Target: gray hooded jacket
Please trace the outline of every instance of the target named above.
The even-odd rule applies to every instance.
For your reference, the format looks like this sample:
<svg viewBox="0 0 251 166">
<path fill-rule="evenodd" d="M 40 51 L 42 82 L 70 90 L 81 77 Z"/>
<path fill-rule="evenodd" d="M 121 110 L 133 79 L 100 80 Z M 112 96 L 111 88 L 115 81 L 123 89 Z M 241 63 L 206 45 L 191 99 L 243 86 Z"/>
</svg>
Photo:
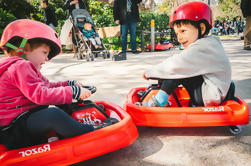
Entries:
<svg viewBox="0 0 251 166">
<path fill-rule="evenodd" d="M 202 86 L 202 96 L 205 106 L 209 106 L 218 105 L 224 100 L 228 91 L 231 81 L 231 67 L 230 62 L 226 54 L 219 38 L 213 36 L 209 36 L 198 40 L 193 43 L 186 49 L 179 54 L 175 54 L 167 59 L 161 63 L 152 67 L 150 70 L 146 71 L 145 75 L 147 78 L 168 79 L 179 79 L 192 77 L 201 75 L 204 79 Z"/>
</svg>

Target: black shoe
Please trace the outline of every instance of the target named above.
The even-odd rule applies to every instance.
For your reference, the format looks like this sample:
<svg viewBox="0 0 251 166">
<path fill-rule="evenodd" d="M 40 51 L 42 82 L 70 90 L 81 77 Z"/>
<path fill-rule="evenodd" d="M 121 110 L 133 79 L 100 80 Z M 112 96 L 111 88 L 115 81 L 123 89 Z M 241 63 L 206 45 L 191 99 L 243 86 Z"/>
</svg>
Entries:
<svg viewBox="0 0 251 166">
<path fill-rule="evenodd" d="M 118 122 L 119 122 L 117 119 L 113 118 L 108 118 L 104 120 L 101 124 L 94 126 L 93 126 L 95 130 L 103 128 L 109 126 Z"/>
<path fill-rule="evenodd" d="M 126 60 L 127 58 L 126 57 L 126 53 L 125 52 L 121 52 L 118 54 L 116 54 L 112 56 L 112 60 L 117 61 Z"/>
<path fill-rule="evenodd" d="M 247 46 L 243 48 L 245 49 L 243 50 L 251 50 L 251 46 Z"/>
<path fill-rule="evenodd" d="M 137 51 L 132 51 L 133 54 L 138 54 L 142 52 L 135 50 Z"/>
</svg>

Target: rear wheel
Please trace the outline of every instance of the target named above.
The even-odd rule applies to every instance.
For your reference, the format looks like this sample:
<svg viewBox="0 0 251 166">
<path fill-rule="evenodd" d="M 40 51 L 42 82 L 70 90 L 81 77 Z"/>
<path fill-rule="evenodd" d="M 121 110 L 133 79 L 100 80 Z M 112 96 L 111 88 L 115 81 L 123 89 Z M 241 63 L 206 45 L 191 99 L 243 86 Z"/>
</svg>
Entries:
<svg viewBox="0 0 251 166">
<path fill-rule="evenodd" d="M 87 53 L 85 57 L 86 59 L 86 61 L 90 61 L 90 53 Z"/>
<path fill-rule="evenodd" d="M 103 52 L 103 58 L 105 59 L 110 58 L 110 52 L 106 50 L 106 51 Z"/>
<path fill-rule="evenodd" d="M 241 133 L 242 131 L 242 127 L 240 125 L 236 125 L 234 126 L 229 126 L 229 129 L 230 133 L 234 134 L 232 135 L 237 135 Z"/>
<path fill-rule="evenodd" d="M 94 61 L 95 55 L 92 53 L 90 53 L 90 57 L 91 61 Z"/>
<path fill-rule="evenodd" d="M 77 54 L 78 55 L 76 55 L 78 60 L 79 60 L 83 59 L 83 56 L 81 51 L 79 50 L 81 49 L 78 49 Z"/>
</svg>

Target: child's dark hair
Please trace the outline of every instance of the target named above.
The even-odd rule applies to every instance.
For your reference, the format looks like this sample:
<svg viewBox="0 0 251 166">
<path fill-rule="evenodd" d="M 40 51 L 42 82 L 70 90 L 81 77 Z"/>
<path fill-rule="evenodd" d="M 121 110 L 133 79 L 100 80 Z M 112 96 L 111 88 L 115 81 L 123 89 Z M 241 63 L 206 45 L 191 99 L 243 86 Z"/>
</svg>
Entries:
<svg viewBox="0 0 251 166">
<path fill-rule="evenodd" d="M 208 36 L 209 30 L 210 32 L 211 27 L 207 21 L 205 20 L 196 21 L 190 20 L 176 20 L 178 21 L 174 21 L 173 24 L 173 25 L 177 25 L 180 26 L 182 24 L 190 24 L 192 25 L 199 30 L 199 35 L 198 39 L 205 37 L 207 34 Z M 200 23 L 204 23 L 206 27 L 206 29 L 204 34 L 201 34 L 201 30 Z"/>
<path fill-rule="evenodd" d="M 32 50 L 37 48 L 38 47 L 43 44 L 48 44 L 46 45 L 50 46 L 50 41 L 46 40 L 47 39 L 37 38 L 33 38 L 35 39 L 30 39 L 26 42 L 29 43 Z M 7 42 L 11 43 L 13 45 L 18 47 L 21 43 L 23 39 L 24 38 L 18 37 L 13 37 L 12 39 Z M 12 50 L 13 52 L 13 49 L 8 47 L 4 47 L 5 54 L 10 53 Z"/>
</svg>

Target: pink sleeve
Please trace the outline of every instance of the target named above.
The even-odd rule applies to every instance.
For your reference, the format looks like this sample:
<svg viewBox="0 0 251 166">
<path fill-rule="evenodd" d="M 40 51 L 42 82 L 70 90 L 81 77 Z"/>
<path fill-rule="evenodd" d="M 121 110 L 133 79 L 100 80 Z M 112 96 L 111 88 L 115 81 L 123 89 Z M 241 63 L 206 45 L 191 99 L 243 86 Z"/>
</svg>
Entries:
<svg viewBox="0 0 251 166">
<path fill-rule="evenodd" d="M 13 76 L 12 79 L 16 85 L 20 90 L 23 94 L 26 97 L 33 102 L 39 105 L 54 105 L 70 103 L 72 102 L 72 87 L 68 86 L 51 87 L 51 84 L 48 84 L 48 83 L 37 69 L 30 63 L 26 61 L 25 63 L 21 63 L 17 65 Z"/>
</svg>

